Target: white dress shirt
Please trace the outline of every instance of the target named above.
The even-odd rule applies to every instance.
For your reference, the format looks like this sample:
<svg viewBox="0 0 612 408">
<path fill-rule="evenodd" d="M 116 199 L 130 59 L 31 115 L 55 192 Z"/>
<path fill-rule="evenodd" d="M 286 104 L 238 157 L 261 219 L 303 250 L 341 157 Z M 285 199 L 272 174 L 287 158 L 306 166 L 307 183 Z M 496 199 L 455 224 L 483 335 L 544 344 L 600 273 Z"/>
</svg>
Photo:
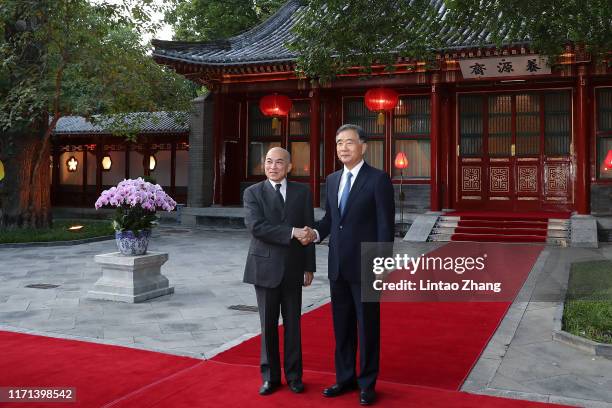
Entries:
<svg viewBox="0 0 612 408">
<path fill-rule="evenodd" d="M 284 179 L 280 181 L 281 186 L 280 191 L 284 201 L 286 202 L 287 181 L 287 180 L 285 177 Z M 274 190 L 276 190 L 276 184 L 279 184 L 279 182 L 271 181 L 273 180 L 268 179 L 268 180 L 271 184 Z"/>
<path fill-rule="evenodd" d="M 342 195 L 342 193 L 346 185 L 347 179 L 347 173 L 351 172 L 352 178 L 350 188 L 352 189 L 359 172 L 362 167 L 364 163 L 364 160 L 362 160 L 350 170 L 345 166 L 341 177 L 338 193 L 338 200 L 337 205 L 340 206 L 340 202 Z M 316 238 L 314 242 L 316 243 L 320 242 L 320 236 L 318 230 L 314 229 L 314 231 L 316 234 Z"/>
<path fill-rule="evenodd" d="M 360 170 L 364 164 L 364 160 L 362 160 L 350 170 L 345 166 L 341 178 L 338 193 L 338 201 L 337 205 L 340 206 L 340 202 L 345 185 L 346 186 L 347 179 L 347 175 L 349 172 L 352 174 L 351 187 L 350 185 L 351 190 L 354 184 Z"/>
</svg>

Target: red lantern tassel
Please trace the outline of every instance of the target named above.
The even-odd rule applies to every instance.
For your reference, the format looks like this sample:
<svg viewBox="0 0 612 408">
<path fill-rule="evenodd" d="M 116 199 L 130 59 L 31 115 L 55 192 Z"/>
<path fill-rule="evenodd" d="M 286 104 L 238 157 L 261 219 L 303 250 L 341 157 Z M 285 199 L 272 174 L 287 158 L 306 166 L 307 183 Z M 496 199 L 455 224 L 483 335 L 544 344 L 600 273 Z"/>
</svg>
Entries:
<svg viewBox="0 0 612 408">
<path fill-rule="evenodd" d="M 272 129 L 275 130 L 277 129 L 279 122 L 278 118 L 277 117 L 273 117 L 272 122 Z"/>
<path fill-rule="evenodd" d="M 380 126 L 384 125 L 385 121 L 385 115 L 382 111 L 378 113 L 377 118 L 377 124 Z"/>
</svg>

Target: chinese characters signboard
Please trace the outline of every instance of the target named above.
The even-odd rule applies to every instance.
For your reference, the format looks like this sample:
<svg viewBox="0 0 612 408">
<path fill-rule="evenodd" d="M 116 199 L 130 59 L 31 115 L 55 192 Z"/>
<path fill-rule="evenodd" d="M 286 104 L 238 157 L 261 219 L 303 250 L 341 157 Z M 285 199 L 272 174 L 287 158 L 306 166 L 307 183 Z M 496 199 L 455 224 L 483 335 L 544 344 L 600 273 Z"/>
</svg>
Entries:
<svg viewBox="0 0 612 408">
<path fill-rule="evenodd" d="M 460 60 L 459 63 L 463 77 L 467 79 L 480 78 L 509 77 L 551 74 L 550 66 L 547 65 L 547 59 L 538 55 L 531 55 L 529 56 L 503 56 L 487 58 Z"/>
</svg>

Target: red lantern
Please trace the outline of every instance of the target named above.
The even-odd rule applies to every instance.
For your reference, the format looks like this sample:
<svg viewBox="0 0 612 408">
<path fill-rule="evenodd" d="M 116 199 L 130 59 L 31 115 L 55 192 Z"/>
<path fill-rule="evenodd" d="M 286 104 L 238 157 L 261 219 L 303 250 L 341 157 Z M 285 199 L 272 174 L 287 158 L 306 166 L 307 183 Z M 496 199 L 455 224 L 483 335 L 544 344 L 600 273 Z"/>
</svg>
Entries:
<svg viewBox="0 0 612 408">
<path fill-rule="evenodd" d="M 605 159 L 604 160 L 603 165 L 604 171 L 610 171 L 608 170 L 612 169 L 612 150 L 609 150 Z"/>
<path fill-rule="evenodd" d="M 395 158 L 395 159 L 394 163 L 396 168 L 402 170 L 407 168 L 409 164 L 406 155 L 402 152 L 398 152 Z"/>
<path fill-rule="evenodd" d="M 292 106 L 292 102 L 287 96 L 280 94 L 275 93 L 273 94 L 267 95 L 261 98 L 259 105 L 260 110 L 264 116 L 273 117 L 272 126 L 273 129 L 276 129 L 278 124 L 278 117 L 286 116 L 289 112 Z"/>
<path fill-rule="evenodd" d="M 365 95 L 365 103 L 367 108 L 372 111 L 378 112 L 378 124 L 380 125 L 384 124 L 384 112 L 394 109 L 398 102 L 399 97 L 397 92 L 391 89 L 379 87 L 368 90 Z"/>
</svg>

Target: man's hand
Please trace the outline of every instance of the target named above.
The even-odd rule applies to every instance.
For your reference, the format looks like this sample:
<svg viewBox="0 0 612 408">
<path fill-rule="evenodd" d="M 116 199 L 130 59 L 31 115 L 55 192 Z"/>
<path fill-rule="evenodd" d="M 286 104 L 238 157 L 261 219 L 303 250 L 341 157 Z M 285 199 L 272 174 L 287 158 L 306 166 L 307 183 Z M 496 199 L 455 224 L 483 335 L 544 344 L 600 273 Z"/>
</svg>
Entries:
<svg viewBox="0 0 612 408">
<path fill-rule="evenodd" d="M 310 244 L 312 242 L 317 239 L 316 233 L 310 227 L 306 226 L 300 229 L 294 228 L 293 234 L 294 238 L 298 239 L 299 240 L 301 244 L 305 246 Z"/>
<path fill-rule="evenodd" d="M 305 272 L 304 275 L 304 279 L 303 286 L 306 287 L 310 286 L 312 282 L 314 277 L 314 273 L 312 272 Z"/>
</svg>

